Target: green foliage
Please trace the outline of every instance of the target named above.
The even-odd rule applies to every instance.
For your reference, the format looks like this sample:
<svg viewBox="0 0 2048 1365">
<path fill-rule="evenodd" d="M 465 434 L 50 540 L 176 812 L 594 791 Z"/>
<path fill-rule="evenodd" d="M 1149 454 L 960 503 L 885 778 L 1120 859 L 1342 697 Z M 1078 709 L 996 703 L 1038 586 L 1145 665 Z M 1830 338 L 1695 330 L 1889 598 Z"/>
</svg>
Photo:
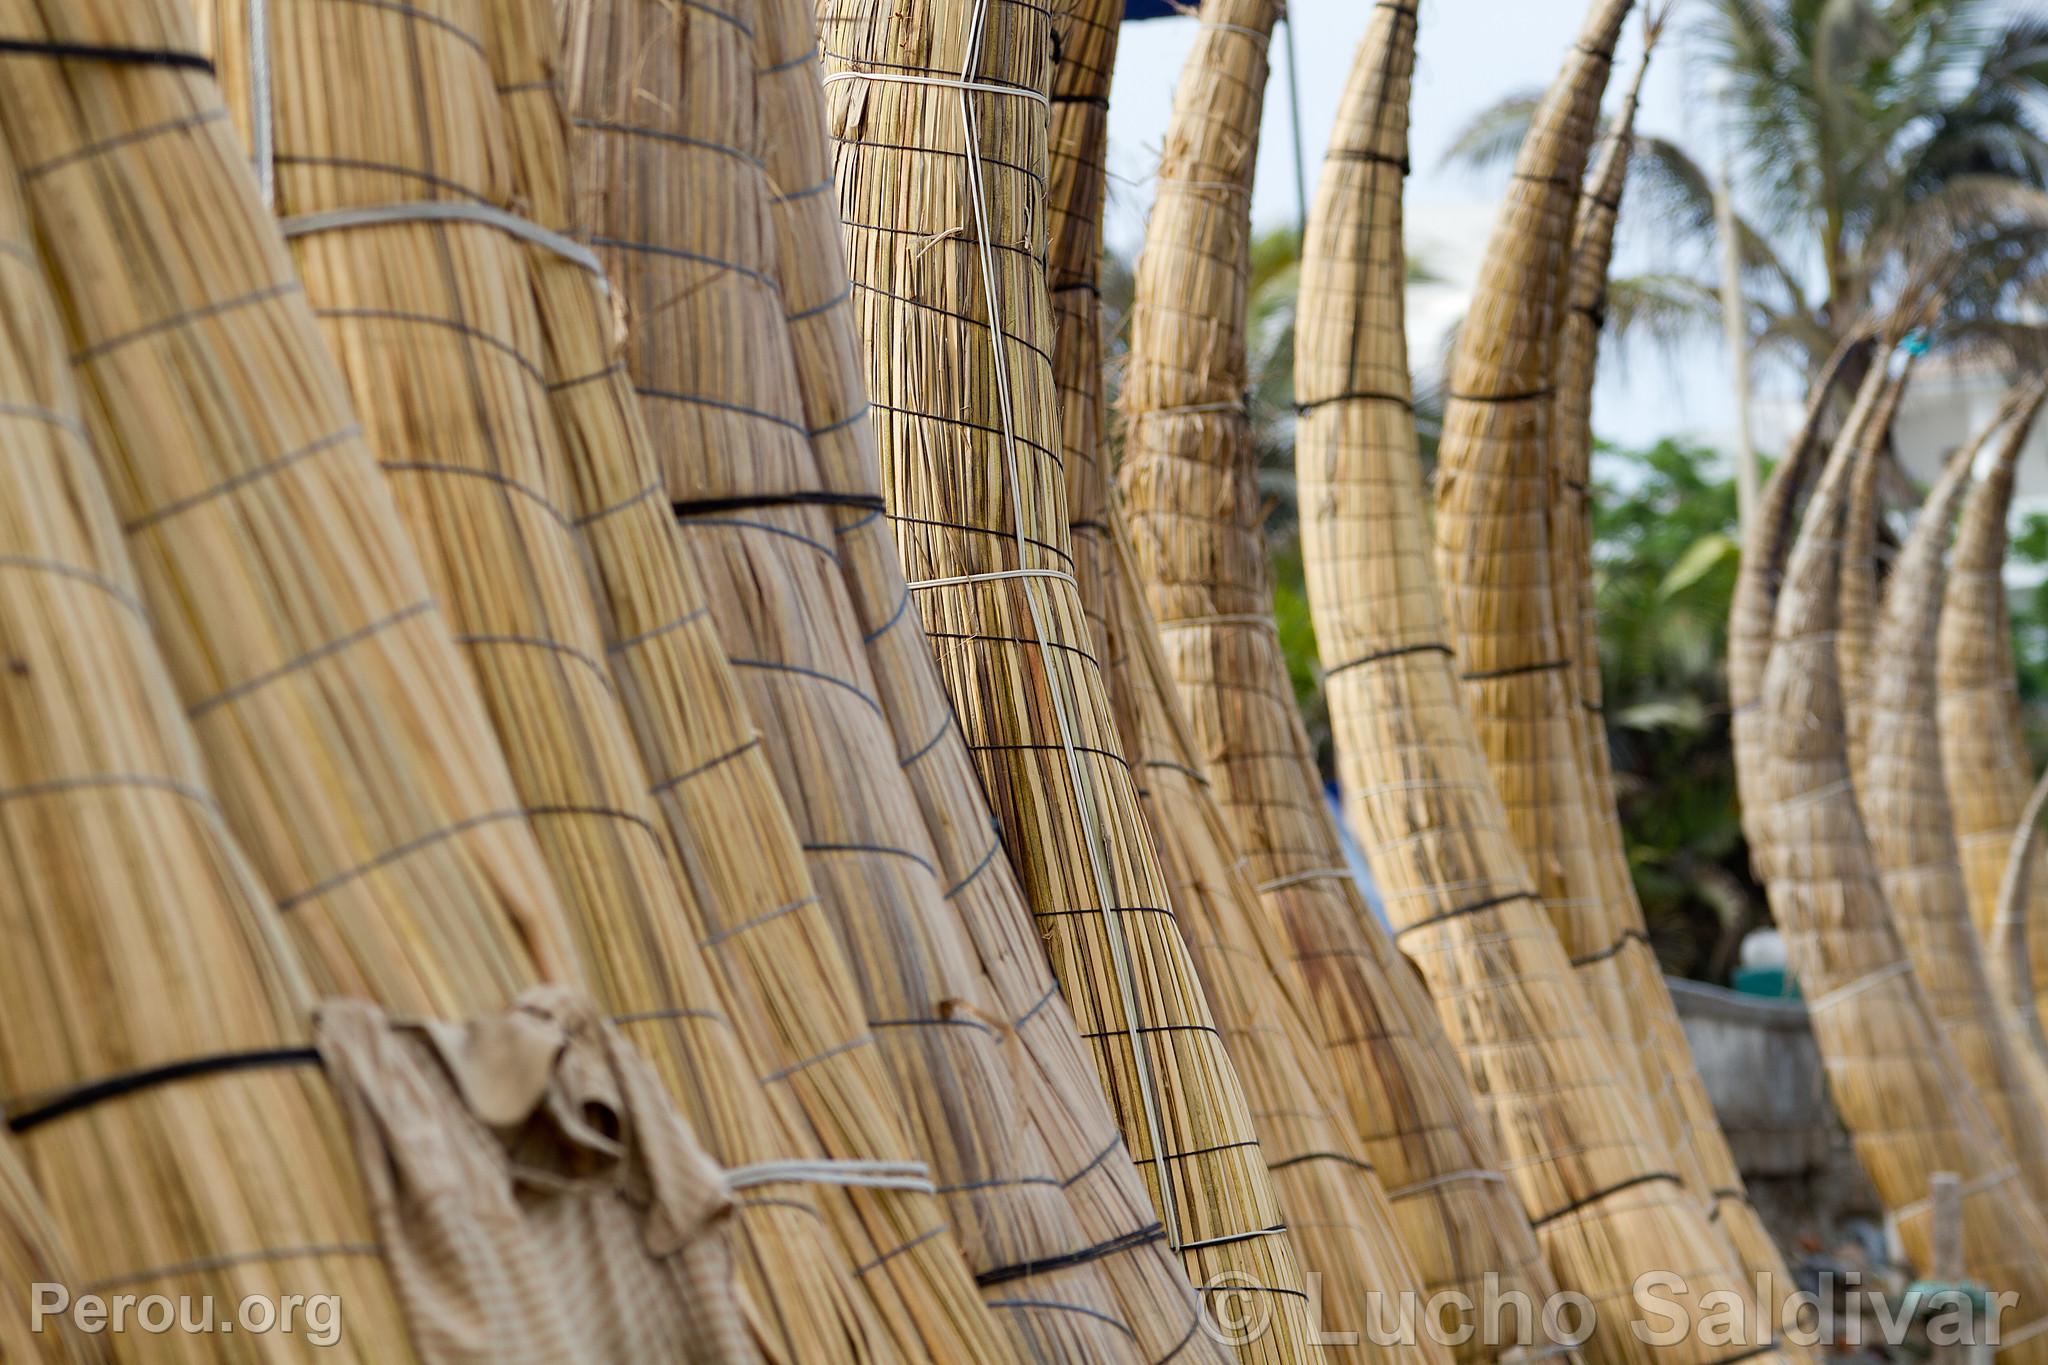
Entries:
<svg viewBox="0 0 2048 1365">
<path fill-rule="evenodd" d="M 1654 938 L 1668 968 L 1689 975 L 1720 976 L 1746 928 L 1762 921 L 1762 898 L 1751 878 L 1737 810 L 1724 665 L 1727 618 L 1740 562 L 1734 483 L 1719 473 L 1713 453 L 1667 440 L 1643 452 L 1604 447 L 1595 455 L 1595 563 L 1601 658 L 1609 739 L 1631 867 Z"/>
<path fill-rule="evenodd" d="M 2048 575 L 2030 586 L 2009 590 L 2018 689 L 2027 721 L 2028 737 L 2038 766 L 2048 754 L 2048 724 L 2044 724 L 2044 713 L 2048 713 Z M 2048 513 L 2028 513 L 2013 533 L 2008 564 L 2028 566 L 2031 578 L 2048 569 Z"/>
</svg>

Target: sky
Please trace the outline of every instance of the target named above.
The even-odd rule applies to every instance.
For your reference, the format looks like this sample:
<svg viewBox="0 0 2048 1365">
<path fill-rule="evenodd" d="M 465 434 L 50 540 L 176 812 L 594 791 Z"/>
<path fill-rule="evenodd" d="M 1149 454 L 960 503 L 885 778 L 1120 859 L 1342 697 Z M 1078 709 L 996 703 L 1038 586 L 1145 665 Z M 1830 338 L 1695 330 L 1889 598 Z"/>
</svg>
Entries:
<svg viewBox="0 0 2048 1365">
<path fill-rule="evenodd" d="M 1415 290 L 1410 301 L 1411 354 L 1434 354 L 1442 333 L 1463 312 L 1463 292 L 1481 257 L 1505 183 L 1504 172 L 1481 174 L 1445 168 L 1443 153 L 1468 119 L 1505 95 L 1542 86 L 1555 74 L 1585 15 L 1586 0 L 1429 0 L 1423 7 L 1411 114 L 1413 167 L 1406 200 L 1409 247 L 1448 285 Z M 1141 247 L 1159 148 L 1170 114 L 1173 89 L 1196 32 L 1193 18 L 1171 18 L 1124 26 L 1111 98 L 1109 244 L 1130 255 Z M 1647 444 L 1665 436 L 1689 436 L 1724 447 L 1733 434 L 1728 366 L 1718 343 L 1707 341 L 1670 356 L 1641 346 L 1607 350 L 1595 399 L 1595 433 L 1623 444 Z M 1348 69 L 1372 7 L 1366 0 L 1291 0 L 1299 28 L 1292 47 L 1300 56 L 1301 135 L 1311 193 Z M 1682 16 L 1660 43 L 1646 84 L 1639 127 L 1675 139 L 1711 164 L 1718 143 L 1704 76 L 1690 52 Z M 1284 226 L 1296 221 L 1298 204 L 1287 93 L 1287 42 L 1276 34 L 1253 206 L 1256 228 Z M 1648 227 L 1625 216 L 1617 271 L 1630 272 L 1656 264 L 1657 251 Z M 1641 25 L 1629 23 L 1609 104 L 1614 102 L 1641 53 Z M 1760 446 L 1773 450 L 1772 427 L 1781 421 L 1766 406 L 1758 424 Z"/>
</svg>

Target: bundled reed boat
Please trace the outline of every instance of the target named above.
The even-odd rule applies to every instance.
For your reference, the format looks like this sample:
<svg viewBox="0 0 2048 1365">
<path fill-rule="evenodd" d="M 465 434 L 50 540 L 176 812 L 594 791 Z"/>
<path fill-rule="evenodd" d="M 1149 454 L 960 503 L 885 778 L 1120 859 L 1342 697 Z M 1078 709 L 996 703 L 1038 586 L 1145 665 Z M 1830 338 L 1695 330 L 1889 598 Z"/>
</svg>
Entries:
<svg viewBox="0 0 2048 1365">
<path fill-rule="evenodd" d="M 1275 7 L 1226 4 L 1209 9 L 1183 75 L 1138 283 L 1123 401 L 1127 433 L 1122 479 L 1135 556 L 1199 761 L 1258 891 L 1264 935 L 1302 1001 L 1316 1043 L 1347 1098 L 1352 1125 L 1367 1144 L 1427 1288 L 1482 1296 L 1487 1280 L 1540 1301 L 1553 1287 L 1438 1021 L 1358 890 L 1321 792 L 1272 616 L 1270 573 L 1247 413 L 1244 279 L 1249 270 L 1250 190 L 1256 143 L 1241 132 L 1262 91 L 1263 49 L 1252 35 L 1271 32 Z M 1351 71 L 1339 120 L 1340 161 L 1365 173 L 1406 160 L 1406 103 L 1416 30 L 1413 11 L 1392 5 L 1375 10 Z M 1141 668 L 1150 621 L 1125 610 L 1104 646 Z M 1455 1348 L 1463 1358 L 1486 1358 L 1516 1346 L 1472 1337 Z M 1229 91 L 1237 106 L 1217 108 L 1216 91 Z M 1106 497 L 1076 493 L 1076 501 L 1107 506 Z"/>
</svg>

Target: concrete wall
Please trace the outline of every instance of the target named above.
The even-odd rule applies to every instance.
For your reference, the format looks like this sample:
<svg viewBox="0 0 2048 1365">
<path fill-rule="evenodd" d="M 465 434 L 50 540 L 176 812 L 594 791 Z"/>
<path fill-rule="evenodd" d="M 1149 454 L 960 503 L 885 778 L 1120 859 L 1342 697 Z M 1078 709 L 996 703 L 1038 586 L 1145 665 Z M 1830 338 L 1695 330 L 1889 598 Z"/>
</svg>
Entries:
<svg viewBox="0 0 2048 1365">
<path fill-rule="evenodd" d="M 1881 1208 L 1856 1160 L 1826 1091 L 1824 1070 L 1803 1003 L 1752 996 L 1697 982 L 1673 979 L 1668 983 L 1703 1079 L 1757 1209 L 1782 1247 L 1792 1254 L 1802 1247 L 1830 1247 L 1844 1239 L 1850 1222 L 1881 1223 Z"/>
</svg>

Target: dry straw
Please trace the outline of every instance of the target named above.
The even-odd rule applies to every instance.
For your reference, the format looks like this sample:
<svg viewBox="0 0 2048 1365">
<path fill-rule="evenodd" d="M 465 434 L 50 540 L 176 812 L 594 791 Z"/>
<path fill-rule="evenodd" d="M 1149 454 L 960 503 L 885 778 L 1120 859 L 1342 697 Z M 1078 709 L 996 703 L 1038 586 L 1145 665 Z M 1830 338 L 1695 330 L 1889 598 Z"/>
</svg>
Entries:
<svg viewBox="0 0 2048 1365">
<path fill-rule="evenodd" d="M 1403 942 L 1422 969 L 1475 1085 L 1501 1132 L 1508 1171 L 1562 1284 L 1610 1307 L 1587 1351 L 1598 1360 L 1628 1360 L 1644 1349 L 1612 1306 L 1643 1270 L 1683 1266 L 1696 1293 L 1739 1284 L 1729 1256 L 1697 1205 L 1684 1195 L 1632 1079 L 1608 1049 L 1509 834 L 1507 817 L 1460 699 L 1434 583 L 1401 326 L 1399 233 L 1379 227 L 1393 191 L 1358 168 L 1377 147 L 1336 141 L 1311 222 L 1297 354 L 1298 449 L 1305 555 L 1349 807 Z M 1711 1360 L 1718 1352 L 1694 1340 L 1676 1351 Z"/>
<path fill-rule="evenodd" d="M 1759 785 L 1768 802 L 1752 825 L 1769 836 L 1761 851 L 1772 907 L 1806 998 L 1836 1107 L 1916 1266 L 1928 1270 L 1932 1220 L 1928 1192 L 1935 1173 L 1956 1172 L 1963 1182 L 1964 1254 L 1971 1278 L 2019 1298 L 2004 1320 L 2002 1358 L 2023 1362 L 2048 1358 L 2048 1228 L 1938 1026 L 1893 920 L 1851 786 L 1836 656 L 1842 524 L 1858 444 L 1846 439 L 1838 443 L 1812 499 L 1787 566 L 1762 693 L 1768 766 Z"/>
<path fill-rule="evenodd" d="M 1798 524 L 1799 501 L 1820 472 L 1831 446 L 1825 436 L 1829 408 L 1848 371 L 1850 358 L 1868 348 L 1869 338 L 1860 332 L 1838 345 L 1812 386 L 1805 417 L 1787 453 L 1766 482 L 1752 514 L 1731 605 L 1727 666 L 1731 711 L 1731 732 L 1741 819 L 1757 877 L 1768 876 L 1762 857 L 1769 833 L 1756 825 L 1768 803 L 1761 784 L 1769 764 L 1765 749 L 1768 731 L 1761 707 L 1762 678 L 1770 651 L 1774 615 L 1784 567 Z M 1882 370 L 1876 368 L 1863 384 L 1873 398 Z"/>
<path fill-rule="evenodd" d="M 2010 622 L 2003 579 L 2016 464 L 2048 395 L 2048 378 L 2029 384 L 2005 434 L 1965 505 L 1947 578 L 1938 637 L 1937 714 L 1957 844 L 1972 916 L 1985 942 L 1994 979 L 2007 983 L 2006 995 L 2036 998 L 2048 974 L 2048 876 L 2033 872 L 2010 920 L 1999 919 L 1997 895 L 2032 779 L 2030 758 L 2023 738 Z"/>
<path fill-rule="evenodd" d="M 650 4 L 586 7 L 572 18 L 573 104 L 585 137 L 584 167 L 595 241 L 611 263 L 633 335 L 627 357 L 664 464 L 665 491 L 708 588 L 714 620 L 756 715 L 824 905 L 855 965 L 862 1002 L 946 1202 L 961 1250 L 1000 1320 L 967 1309 L 943 1271 L 946 1242 L 933 1236 L 874 1271 L 927 1298 L 891 1315 L 962 1335 L 952 1352 L 1004 1350 L 983 1333 L 1001 1330 L 1019 1354 L 1118 1356 L 1132 1347 L 1103 1270 L 1092 1264 L 1060 1181 L 1082 1162 L 1054 1171 L 1044 1143 L 1020 1115 L 1007 1043 L 1009 1024 L 945 898 L 998 853 L 984 812 L 944 856 L 934 846 L 869 652 L 887 632 L 869 625 L 852 598 L 835 511 L 852 509 L 875 520 L 872 454 L 860 493 L 859 443 L 850 469 L 826 469 L 812 440 L 863 420 L 857 384 L 847 412 L 813 424 L 806 407 L 844 395 L 828 374 L 835 334 L 810 326 L 848 292 L 829 228 L 809 216 L 831 202 L 808 30 L 801 11 L 748 5 L 723 19 Z M 883 611 L 902 621 L 907 599 L 899 580 Z M 919 715 L 922 744 L 943 715 Z M 815 387 L 799 375 L 799 353 L 816 369 Z M 756 85 L 756 68 L 789 81 Z M 1184 1340 L 1194 1327 L 1186 1316 L 1173 1329 Z M 918 680 L 891 677 L 898 693 Z"/>
<path fill-rule="evenodd" d="M 1402 1240 L 1384 1190 L 1332 1072 L 1324 1066 L 1301 1009 L 1282 987 L 1280 940 L 1261 931 L 1262 912 L 1246 858 L 1236 856 L 1232 834 L 1203 769 L 1162 647 L 1127 564 L 1109 610 L 1130 645 L 1130 667 L 1113 684 L 1128 688 L 1140 733 L 1131 751 L 1142 775 L 1140 788 L 1173 893 L 1173 904 L 1218 1022 L 1243 1076 L 1275 1191 L 1306 1271 L 1319 1277 L 1319 1326 L 1327 1336 L 1325 1353 L 1331 1360 L 1377 1358 L 1448 1365 L 1449 1351 L 1427 1332 L 1387 1347 L 1371 1345 L 1369 1294 L 1391 1301 L 1426 1288 Z"/>
<path fill-rule="evenodd" d="M 1884 470 L 1891 463 L 1890 434 L 1909 379 L 1910 357 L 1887 382 L 1862 432 L 1850 484 L 1842 547 L 1840 626 L 1836 649 L 1842 681 L 1852 777 L 1861 796 L 1868 780 L 1872 717 L 1871 699 L 1875 684 L 1871 662 L 1879 615 L 1878 532 L 1884 509 L 1879 491 Z"/>
<path fill-rule="evenodd" d="M 2024 807 L 1998 894 L 1996 913 L 1999 922 L 2024 925 L 2025 906 L 2034 889 L 2033 885 L 2042 853 L 2042 813 L 2048 806 L 2048 777 L 2034 787 Z M 2015 1042 L 2016 1046 L 2031 1046 L 2040 1051 L 2048 1051 L 2048 1045 L 2032 997 L 2014 1003 L 2014 1017 L 2022 1024 L 2026 1037 Z"/>
<path fill-rule="evenodd" d="M 211 79 L 187 65 L 22 58 L 0 66 L 0 119 L 14 143 L 80 378 L 89 425 L 171 676 L 188 711 L 230 826 L 255 864 L 321 992 L 366 995 L 399 1012 L 464 1014 L 496 1006 L 539 977 L 578 977 L 561 909 L 480 700 L 368 446 Z M 0 30 L 22 38 L 194 54 L 192 23 L 170 0 L 10 1 L 0 8 Z M 342 28 L 396 22 L 394 12 L 362 6 L 320 6 L 322 22 Z"/>
<path fill-rule="evenodd" d="M 1043 254 L 1051 16 L 1016 0 L 972 0 L 913 13 L 860 2 L 826 8 L 821 21 L 839 183 L 889 509 L 918 605 L 1009 851 L 1131 1150 L 1150 1178 L 1166 1235 L 1200 1287 L 1227 1273 L 1242 1284 L 1233 1308 L 1272 1318 L 1273 1328 L 1239 1350 L 1245 1360 L 1310 1355 L 1298 1268 L 1272 1197 L 1246 1103 L 1181 940 L 1109 705 L 1075 580 L 1051 361 L 1052 325 Z"/>
<path fill-rule="evenodd" d="M 1250 435 L 1237 413 L 1164 411 L 1181 402 L 1196 407 L 1242 389 L 1243 341 L 1217 343 L 1179 320 L 1232 307 L 1249 227 L 1248 202 L 1240 196 L 1214 217 L 1200 182 L 1251 174 L 1241 133 L 1225 120 L 1193 123 L 1181 155 L 1164 165 L 1139 299 L 1141 321 L 1128 395 L 1135 450 L 1188 489 L 1185 500 L 1167 505 L 1163 487 L 1132 469 L 1131 505 L 1151 530 L 1139 555 L 1147 589 L 1173 616 L 1166 641 L 1202 771 L 1259 893 L 1262 937 L 1300 1001 L 1324 1065 L 1339 1081 L 1354 1125 L 1394 1200 L 1397 1222 L 1428 1288 L 1480 1293 L 1489 1275 L 1540 1300 L 1553 1284 L 1498 1163 L 1440 1022 L 1349 875 L 1337 829 L 1326 807 L 1273 623 L 1261 507 L 1250 482 Z M 1412 10 L 1376 8 L 1347 85 L 1322 203 L 1334 207 L 1317 218 L 1382 267 L 1388 242 L 1399 242 L 1399 171 L 1406 154 L 1406 106 L 1415 32 Z M 1200 276 L 1214 290 L 1207 305 L 1185 295 L 1169 272 L 1189 235 L 1199 231 L 1219 258 Z M 1108 648 L 1143 656 L 1148 625 L 1131 613 L 1121 613 Z M 1204 66 L 1188 68 L 1183 106 L 1200 107 L 1209 83 Z M 1477 1339 L 1458 1348 L 1464 1359 L 1488 1358 L 1498 1347 Z M 1205 50 L 1226 60 L 1239 43 L 1225 30 Z M 1215 376 L 1196 378 L 1201 362 L 1219 362 Z M 1205 595 L 1194 591 L 1201 575 L 1214 575 Z"/>
<path fill-rule="evenodd" d="M 149 625 L 81 414 L 61 321 L 42 275 L 11 161 L 0 148 L 0 453 L 0 640 L 6 661 L 0 719 L 0 903 L 0 1113 L 13 1136 L 0 1133 L 0 1279 L 10 1300 L 0 1324 L 29 1311 L 31 1282 L 55 1280 L 73 1297 L 89 1291 L 207 1295 L 231 1305 L 249 1294 L 340 1293 L 350 1309 L 345 1359 L 399 1361 L 411 1355 L 337 1111 L 306 1042 L 311 992 L 275 911 L 224 824 Z M 142 1339 L 162 1361 L 273 1359 L 264 1340 L 190 1334 Z M 66 1243 L 72 1265 L 60 1271 L 20 1235 Z M 54 1326 L 22 1360 L 66 1339 Z M 48 1210 L 27 1207 L 27 1173 Z M 0 1325 L 0 1354 L 13 1361 L 8 1326 Z M 55 59 L 18 54 L 5 67 Z"/>
<path fill-rule="evenodd" d="M 1052 72 L 1048 191 L 1049 243 L 1047 257 L 1054 326 L 1054 369 L 1058 395 L 1075 569 L 1092 637 L 1106 670 L 1114 671 L 1123 659 L 1110 619 L 1120 565 L 1110 525 L 1115 490 L 1106 433 L 1104 322 L 1100 284 L 1107 183 L 1109 92 L 1124 10 L 1120 0 L 1079 0 L 1058 8 L 1059 59 Z M 1132 740 L 1135 721 L 1123 708 L 1128 699 L 1114 686 L 1112 698 L 1126 742 Z"/>
<path fill-rule="evenodd" d="M 1548 520 L 1557 338 L 1569 274 L 1566 268 L 1581 181 L 1614 51 L 1632 0 L 1596 0 L 1577 43 L 1531 123 L 1448 371 L 1445 420 L 1436 473 L 1436 568 L 1466 701 L 1522 853 L 1619 1061 L 1649 1086 L 1657 1052 L 1631 1012 L 1620 953 L 1627 924 L 1602 892 L 1578 756 L 1578 726 L 1571 699 L 1571 666 L 1551 590 Z M 1692 1184 L 1697 1168 L 1681 1151 L 1681 1172 Z"/>
<path fill-rule="evenodd" d="M 804 408 L 823 490 L 854 502 L 831 509 L 837 549 L 880 701 L 904 761 L 899 765 L 931 838 L 945 891 L 936 926 L 959 925 L 987 975 L 983 990 L 1012 1031 L 1020 1104 L 1019 1138 L 1043 1142 L 1042 1165 L 1070 1204 L 1079 1236 L 1053 1225 L 1033 1274 L 1014 1261 L 982 1269 L 983 1282 L 1004 1300 L 1072 1301 L 1072 1286 L 1096 1274 L 1106 1279 L 1131 1335 L 1129 1343 L 1096 1338 L 1087 1354 L 1100 1360 L 1129 1349 L 1148 1362 L 1176 1353 L 1183 1360 L 1220 1355 L 1217 1343 L 1195 1337 L 1200 1311 L 1120 1135 L 1065 1001 L 1060 997 L 1013 868 L 1002 854 L 972 756 L 961 734 L 918 613 L 910 610 L 901 559 L 881 505 L 881 471 L 831 166 L 814 22 L 806 0 L 772 0 L 760 22 L 766 165 L 772 182 L 789 188 L 778 199 L 779 269 Z M 1106 87 L 1108 55 L 1098 57 Z"/>
<path fill-rule="evenodd" d="M 19 1365 L 101 1365 L 110 1360 L 105 1336 L 78 1331 L 68 1320 L 36 1322 L 31 1287 L 49 1284 L 75 1286 L 81 1282 L 39 1193 L 34 1189 L 9 1138 L 0 1133 L 0 1282 L 12 1287 L 8 1303 L 0 1307 L 0 1359 Z"/>
<path fill-rule="evenodd" d="M 1934 1016 L 2037 1201 L 2048 1196 L 2048 1119 L 2025 1069 L 2006 1024 L 1968 907 L 1945 785 L 1936 714 L 1936 641 L 1950 531 L 1979 450 L 2000 424 L 1955 452 L 1922 508 L 1890 575 L 1873 643 L 1874 658 L 1885 661 L 1870 678 L 1865 777 L 1857 796 L 1893 920 L 1906 945 Z"/>
<path fill-rule="evenodd" d="M 308 6 L 273 15 L 266 64 L 250 63 L 240 4 L 221 20 L 218 46 L 232 54 L 230 82 L 248 111 L 280 107 L 276 91 L 311 86 L 324 104 L 320 118 L 286 117 L 256 141 L 284 164 L 273 179 L 289 232 L 353 208 L 392 218 L 298 235 L 305 276 L 389 473 L 477 674 L 598 992 L 649 1056 L 712 1151 L 730 1167 L 817 1158 L 817 1141 L 794 1139 L 763 1093 L 715 988 L 670 847 L 615 689 L 574 519 L 582 509 L 570 449 L 632 463 L 603 378 L 555 389 L 552 380 L 606 368 L 601 283 L 584 265 L 512 235 L 505 221 L 445 224 L 408 218 L 450 203 L 509 208 L 544 199 L 559 220 L 566 206 L 564 131 L 552 86 L 554 24 L 547 6 L 498 0 L 459 11 L 405 13 L 357 37 L 375 44 L 339 64 L 354 80 L 322 74 L 334 59 Z M 779 1346 L 807 1357 L 857 1359 L 877 1328 L 852 1286 L 851 1265 L 870 1254 L 865 1237 L 845 1252 L 832 1247 L 812 1193 L 787 1178 L 750 1185 L 737 1220 L 741 1271 Z M 462 80 L 436 135 L 337 149 L 321 142 L 336 129 L 375 123 L 373 110 L 402 105 L 408 53 L 449 39 Z M 464 188 L 437 161 L 468 138 L 484 143 L 490 180 Z"/>
<path fill-rule="evenodd" d="M 629 317 L 659 318 L 659 345 L 635 349 L 634 373 L 670 463 L 667 480 L 698 563 L 713 585 L 713 611 L 761 713 L 781 718 L 769 740 L 826 904 L 843 922 L 868 990 L 868 1010 L 919 1124 L 970 1263 L 1021 1354 L 1119 1358 L 1140 1340 L 1122 1319 L 1112 1278 L 1150 1318 L 1142 1341 L 1166 1351 L 1197 1326 L 1186 1292 L 1171 1293 L 1138 1187 L 1080 1067 L 1070 1024 L 1049 1003 L 1049 982 L 1017 961 L 1031 946 L 1016 888 L 1001 878 L 1001 856 L 913 615 L 885 526 L 838 230 L 809 11 L 783 3 L 748 11 L 760 82 L 707 83 L 708 60 L 732 35 L 694 22 L 663 40 L 688 43 L 665 86 L 643 69 L 626 85 L 610 74 L 577 85 L 605 203 L 593 223 L 615 263 Z M 1029 1089 L 1059 1088 L 1078 1110 L 1076 1124 L 1027 1124 L 1004 1042 L 1011 1026 L 1034 1029 Z M 672 191 L 695 183 L 719 203 L 747 204 L 773 235 L 751 251 Z M 721 348 L 701 344 L 725 320 L 750 327 L 760 362 L 750 373 L 728 368 Z M 983 976 L 962 913 L 982 928 L 988 960 L 1004 963 L 1005 991 Z M 731 130 L 716 119 L 752 93 L 759 123 Z M 622 152 L 658 130 L 697 142 Z M 712 416 L 713 440 L 699 449 L 689 429 L 703 412 Z M 630 130 L 653 111 L 673 111 L 658 129 Z M 631 33 L 613 34 L 613 51 L 641 51 Z M 751 463 L 765 449 L 779 455 L 763 476 Z M 673 170 L 624 177 L 659 157 Z M 1066 1201 L 1064 1192 L 1083 1181 L 1103 1186 Z M 1082 1200 L 1093 1209 L 1085 1232 L 1074 1211 Z M 661 24 L 658 5 L 634 13 Z"/>
<path fill-rule="evenodd" d="M 1703 1195 L 1746 1269 L 1789 1283 L 1783 1258 L 1748 1199 L 1739 1170 L 1717 1121 L 1663 978 L 1632 878 L 1613 782 L 1602 701 L 1591 543 L 1592 396 L 1619 207 L 1626 184 L 1640 90 L 1663 23 L 1663 14 L 1646 22 L 1646 51 L 1580 199 L 1566 309 L 1559 330 L 1549 532 L 1556 617 L 1562 654 L 1573 661 L 1566 688 L 1574 708 L 1584 788 L 1602 894 L 1620 912 L 1624 929 L 1618 952 L 1639 1034 L 1652 1041 L 1651 1080 L 1668 1141 L 1691 1153 Z"/>
</svg>

